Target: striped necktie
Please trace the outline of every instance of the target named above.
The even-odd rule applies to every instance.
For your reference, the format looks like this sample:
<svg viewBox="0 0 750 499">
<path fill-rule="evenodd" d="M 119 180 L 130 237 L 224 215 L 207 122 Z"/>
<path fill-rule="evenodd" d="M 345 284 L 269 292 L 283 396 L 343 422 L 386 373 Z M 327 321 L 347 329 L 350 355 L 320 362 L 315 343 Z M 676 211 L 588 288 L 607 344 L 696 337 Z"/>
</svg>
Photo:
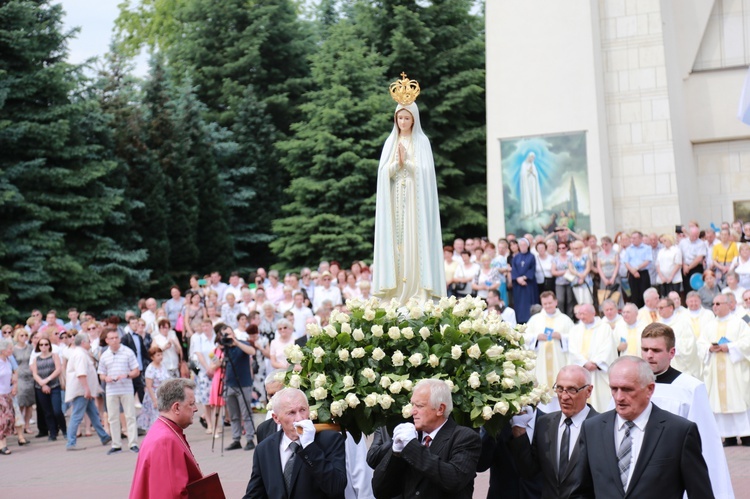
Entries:
<svg viewBox="0 0 750 499">
<path fill-rule="evenodd" d="M 618 454 L 618 464 L 623 490 L 626 490 L 627 481 L 628 481 L 629 470 L 631 462 L 632 444 L 631 430 L 635 424 L 631 421 L 625 421 L 626 429 L 625 434 L 621 442 Z"/>
</svg>

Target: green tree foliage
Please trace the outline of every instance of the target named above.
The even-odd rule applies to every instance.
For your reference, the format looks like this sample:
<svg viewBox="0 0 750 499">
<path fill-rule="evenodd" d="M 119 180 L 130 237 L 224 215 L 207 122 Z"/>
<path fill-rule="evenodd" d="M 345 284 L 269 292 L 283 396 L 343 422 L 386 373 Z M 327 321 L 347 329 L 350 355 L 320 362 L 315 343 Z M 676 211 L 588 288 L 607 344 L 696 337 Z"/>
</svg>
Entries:
<svg viewBox="0 0 750 499">
<path fill-rule="evenodd" d="M 434 0 L 428 4 L 414 0 L 380 0 L 373 2 L 356 2 L 352 9 L 362 34 L 386 59 L 388 77 L 393 80 L 403 71 L 421 83 L 422 92 L 418 102 L 422 124 L 432 143 L 437 175 L 444 240 L 484 233 L 486 229 L 486 183 L 485 76 L 483 19 L 471 12 L 474 2 L 470 0 Z"/>
<path fill-rule="evenodd" d="M 52 6 L 46 1 L 17 0 L 0 3 L 0 54 L 0 69 L 5 79 L 4 98 L 0 114 L 0 238 L 4 243 L 0 263 L 0 294 L 9 295 L 2 307 L 5 313 L 26 312 L 33 307 L 76 305 L 81 308 L 105 309 L 118 300 L 120 291 L 138 260 L 138 254 L 123 251 L 108 234 L 110 224 L 123 218 L 123 192 L 111 178 L 117 167 L 108 150 L 111 140 L 108 120 L 96 101 L 80 89 L 86 84 L 78 69 L 63 62 L 69 33 L 62 33 L 62 11 L 59 5 Z"/>
<path fill-rule="evenodd" d="M 389 130 L 391 105 L 385 88 L 385 76 L 382 58 L 366 45 L 350 21 L 342 21 L 330 28 L 329 35 L 313 59 L 313 77 L 317 90 L 308 94 L 309 103 L 302 104 L 303 120 L 292 127 L 293 137 L 278 144 L 283 154 L 282 161 L 292 179 L 288 192 L 291 201 L 282 208 L 285 216 L 274 223 L 274 230 L 280 237 L 270 245 L 281 266 L 292 270 L 321 258 L 335 258 L 346 262 L 371 256 L 374 226 L 375 184 L 380 150 Z"/>
</svg>

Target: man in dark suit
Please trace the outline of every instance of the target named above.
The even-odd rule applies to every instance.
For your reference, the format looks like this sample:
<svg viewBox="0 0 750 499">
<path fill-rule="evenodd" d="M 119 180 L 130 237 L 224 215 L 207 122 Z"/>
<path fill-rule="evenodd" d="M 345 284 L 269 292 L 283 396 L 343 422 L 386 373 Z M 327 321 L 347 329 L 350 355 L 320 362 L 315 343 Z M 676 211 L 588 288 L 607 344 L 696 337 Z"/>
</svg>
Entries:
<svg viewBox="0 0 750 499">
<path fill-rule="evenodd" d="M 578 438 L 584 421 L 599 414 L 586 403 L 593 390 L 590 371 L 576 365 L 564 366 L 559 372 L 554 386 L 562 410 L 539 416 L 531 443 L 524 428 L 514 425 L 512 430 L 514 438 L 508 443 L 522 477 L 531 478 L 541 471 L 545 480 L 541 497 L 547 499 L 558 499 L 568 498 L 577 484 L 578 476 L 575 471 L 579 455 Z"/>
<path fill-rule="evenodd" d="M 343 499 L 346 482 L 345 440 L 339 432 L 323 431 L 317 433 L 312 422 L 309 418 L 309 406 L 306 396 L 302 391 L 292 388 L 285 388 L 277 393 L 272 400 L 274 420 L 283 428 L 258 444 L 254 454 L 252 473 L 244 498 L 249 499 L 265 498 L 272 499 Z"/>
<path fill-rule="evenodd" d="M 714 498 L 706 464 L 701 453 L 700 435 L 694 423 L 659 408 L 650 402 L 655 386 L 654 375 L 648 363 L 642 359 L 624 355 L 611 364 L 609 371 L 609 381 L 616 408 L 586 421 L 581 429 L 579 461 L 580 481 L 571 497 L 606 499 L 611 498 L 639 498 L 680 499 L 685 491 L 692 498 L 710 499 Z"/>
<path fill-rule="evenodd" d="M 419 382 L 415 387 L 411 398 L 413 422 L 400 424 L 393 431 L 392 444 L 380 461 L 374 471 L 372 483 L 375 497 L 380 498 L 402 497 L 406 498 L 421 497 L 433 499 L 447 498 L 456 499 L 471 499 L 476 470 L 481 448 L 481 441 L 477 431 L 459 426 L 449 416 L 453 406 L 449 386 L 441 380 L 427 379 Z"/>
<path fill-rule="evenodd" d="M 140 402 L 143 402 L 145 395 L 145 371 L 151 360 L 148 351 L 150 349 L 152 341 L 150 334 L 146 333 L 142 336 L 138 334 L 138 331 L 145 331 L 145 321 L 139 328 L 140 319 L 136 317 L 131 317 L 129 321 L 127 331 L 121 338 L 121 344 L 129 348 L 134 352 L 139 365 L 141 375 L 133 379 L 134 392 L 138 395 Z"/>
<path fill-rule="evenodd" d="M 273 409 L 270 412 L 270 417 L 258 425 L 256 431 L 256 437 L 258 445 L 262 441 L 271 436 L 280 430 L 280 426 L 273 418 Z M 269 372 L 266 376 L 264 383 L 268 400 L 271 400 L 274 395 L 279 391 L 284 388 L 283 383 L 277 381 L 275 377 L 277 373 L 282 373 L 285 371 L 281 369 Z"/>
</svg>

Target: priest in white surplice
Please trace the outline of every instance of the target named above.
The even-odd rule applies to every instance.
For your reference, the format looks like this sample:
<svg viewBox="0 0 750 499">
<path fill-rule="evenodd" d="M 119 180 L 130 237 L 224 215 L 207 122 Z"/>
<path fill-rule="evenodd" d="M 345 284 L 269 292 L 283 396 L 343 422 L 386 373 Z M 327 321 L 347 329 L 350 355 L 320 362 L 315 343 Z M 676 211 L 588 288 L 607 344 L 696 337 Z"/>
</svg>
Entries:
<svg viewBox="0 0 750 499">
<path fill-rule="evenodd" d="M 663 298 L 658 302 L 659 318 L 658 323 L 668 325 L 673 330 L 676 342 L 675 344 L 676 352 L 672 360 L 671 365 L 678 371 L 683 372 L 700 379 L 702 378 L 702 367 L 701 362 L 697 354 L 696 340 L 688 320 L 676 316 L 674 303 L 668 298 Z"/>
<path fill-rule="evenodd" d="M 657 406 L 696 423 L 700 434 L 703 458 L 709 464 L 709 474 L 713 491 L 716 498 L 733 499 L 734 495 L 727 463 L 716 422 L 710 408 L 706 387 L 700 380 L 669 365 L 675 354 L 675 336 L 673 330 L 665 324 L 656 323 L 645 327 L 642 338 L 642 358 L 648 362 L 656 377 L 655 392 L 650 400 Z"/>
<path fill-rule="evenodd" d="M 701 298 L 697 291 L 689 291 L 686 297 L 687 310 L 686 314 L 694 334 L 696 340 L 700 337 L 701 331 L 708 322 L 712 321 L 715 317 L 712 312 L 702 307 Z"/>
<path fill-rule="evenodd" d="M 592 304 L 580 304 L 578 311 L 580 322 L 571 329 L 569 337 L 569 363 L 582 366 L 592 373 L 594 388 L 589 401 L 597 412 L 605 412 L 611 399 L 608 378 L 609 365 L 618 357 L 612 338 L 612 332 L 609 326 L 603 323 L 595 314 L 595 310 Z"/>
<path fill-rule="evenodd" d="M 568 336 L 573 324 L 572 320 L 557 308 L 558 304 L 555 294 L 551 291 L 545 291 L 540 295 L 543 311 L 532 316 L 529 321 L 524 335 L 526 348 L 537 351 L 537 358 L 535 372 L 538 381 L 550 387 L 554 385 L 558 373 L 561 368 L 568 364 Z"/>
<path fill-rule="evenodd" d="M 641 334 L 645 324 L 638 320 L 638 308 L 632 303 L 628 303 L 623 307 L 622 314 L 623 320 L 616 325 L 614 332 L 614 338 L 619 355 L 625 355 L 640 356 L 640 348 Z"/>
<path fill-rule="evenodd" d="M 750 389 L 748 385 L 750 378 L 750 328 L 742 319 L 732 316 L 727 301 L 727 295 L 719 294 L 713 298 L 713 307 L 716 319 L 707 324 L 698 340 L 698 354 L 704 362 L 704 374 L 709 396 L 710 406 L 715 416 L 720 435 L 725 438 L 725 446 L 737 445 L 737 437 L 741 437 L 743 446 L 750 446 Z"/>
</svg>

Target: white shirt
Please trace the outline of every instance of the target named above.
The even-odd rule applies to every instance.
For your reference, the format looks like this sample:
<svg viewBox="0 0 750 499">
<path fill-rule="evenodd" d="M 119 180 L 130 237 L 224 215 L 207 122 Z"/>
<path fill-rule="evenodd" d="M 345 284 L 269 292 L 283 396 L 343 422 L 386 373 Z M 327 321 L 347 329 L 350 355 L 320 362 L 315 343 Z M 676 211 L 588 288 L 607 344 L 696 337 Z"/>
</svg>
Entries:
<svg viewBox="0 0 750 499">
<path fill-rule="evenodd" d="M 569 456 L 569 459 L 572 454 L 579 437 L 582 425 L 589 413 L 590 408 L 587 404 L 579 413 L 571 417 L 572 423 L 570 426 L 570 441 L 568 458 Z M 560 450 L 564 430 L 566 426 L 564 422 L 567 417 L 562 412 L 560 416 L 557 440 L 557 445 L 558 453 L 557 451 L 558 468 L 559 470 L 559 448 Z"/>
<path fill-rule="evenodd" d="M 636 425 L 631 429 L 630 435 L 632 443 L 631 458 L 625 490 L 628 490 L 637 461 L 642 446 L 645 429 L 652 411 L 652 405 L 650 401 L 646 409 L 632 422 Z M 616 450 L 619 454 L 619 449 L 627 428 L 625 424 L 626 420 L 617 413 L 615 425 L 615 434 L 614 434 Z"/>
<path fill-rule="evenodd" d="M 281 467 L 283 471 L 288 461 L 292 455 L 292 451 L 290 446 L 293 441 L 284 433 L 281 440 L 279 451 L 280 451 Z M 301 447 L 299 440 L 294 441 Z"/>
</svg>

